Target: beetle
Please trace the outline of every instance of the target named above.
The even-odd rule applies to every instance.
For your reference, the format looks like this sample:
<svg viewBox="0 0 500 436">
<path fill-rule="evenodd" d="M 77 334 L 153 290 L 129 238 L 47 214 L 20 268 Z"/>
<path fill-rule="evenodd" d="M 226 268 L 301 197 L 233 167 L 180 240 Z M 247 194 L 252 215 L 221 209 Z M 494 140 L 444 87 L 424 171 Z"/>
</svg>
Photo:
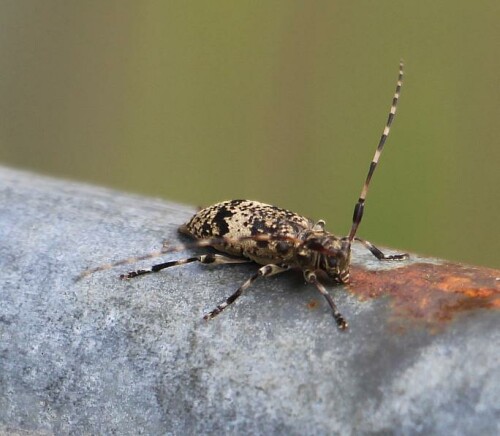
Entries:
<svg viewBox="0 0 500 436">
<path fill-rule="evenodd" d="M 167 252 L 179 251 L 194 247 L 211 247 L 220 253 L 210 253 L 157 264 L 121 275 L 121 279 L 129 279 L 142 275 L 193 262 L 199 262 L 203 264 L 222 264 L 254 262 L 262 266 L 223 302 L 203 317 L 211 320 L 243 294 L 258 277 L 268 277 L 293 269 L 302 270 L 306 282 L 315 286 L 328 302 L 337 325 L 342 330 L 348 328 L 348 323 L 338 309 L 332 297 L 318 278 L 323 275 L 338 283 L 345 284 L 349 283 L 349 276 L 352 242 L 357 241 L 364 245 L 378 260 L 400 261 L 409 258 L 407 253 L 387 255 L 368 241 L 355 237 L 363 216 L 366 198 L 370 183 L 392 125 L 396 112 L 403 80 L 403 64 L 401 60 L 396 88 L 388 118 L 357 202 L 354 208 L 352 224 L 349 234 L 344 237 L 338 237 L 327 231 L 323 219 L 315 222 L 305 217 L 282 208 L 251 200 L 236 200 L 224 201 L 200 210 L 186 223 L 179 228 L 180 232 L 195 239 L 194 243 L 165 248 L 161 251 L 137 258 L 132 258 L 86 271 L 83 275 L 118 265 L 158 256 Z"/>
</svg>

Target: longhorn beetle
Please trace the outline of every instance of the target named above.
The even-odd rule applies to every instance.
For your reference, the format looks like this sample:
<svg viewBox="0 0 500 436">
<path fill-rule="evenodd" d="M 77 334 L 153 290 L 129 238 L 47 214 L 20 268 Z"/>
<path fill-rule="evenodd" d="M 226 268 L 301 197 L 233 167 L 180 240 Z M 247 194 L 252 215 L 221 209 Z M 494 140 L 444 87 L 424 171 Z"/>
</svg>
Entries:
<svg viewBox="0 0 500 436">
<path fill-rule="evenodd" d="M 192 217 L 190 221 L 180 227 L 180 232 L 194 238 L 196 242 L 163 249 L 139 258 L 131 258 L 110 264 L 87 270 L 80 275 L 83 276 L 115 266 L 156 257 L 168 252 L 174 252 L 196 247 L 211 247 L 230 256 L 212 253 L 156 264 L 148 268 L 129 272 L 120 276 L 123 279 L 129 279 L 142 275 L 193 262 L 199 262 L 203 264 L 221 264 L 254 262 L 262 266 L 230 296 L 210 312 L 205 315 L 203 319 L 212 319 L 230 305 L 248 289 L 257 278 L 270 276 L 292 269 L 302 270 L 306 282 L 313 284 L 326 299 L 332 311 L 333 316 L 340 330 L 347 328 L 348 324 L 337 308 L 335 302 L 324 286 L 318 279 L 320 273 L 339 283 L 348 284 L 351 252 L 351 244 L 355 241 L 361 242 L 378 260 L 403 260 L 408 258 L 408 254 L 399 254 L 387 255 L 368 241 L 356 237 L 357 230 L 363 216 L 365 202 L 370 182 L 378 162 L 395 116 L 403 80 L 403 63 L 400 62 L 399 74 L 396 88 L 388 118 L 371 164 L 359 198 L 354 208 L 352 227 L 348 235 L 340 238 L 325 230 L 323 219 L 315 223 L 309 219 L 287 210 L 255 201 L 245 200 L 234 200 L 221 202 L 201 210 Z"/>
</svg>

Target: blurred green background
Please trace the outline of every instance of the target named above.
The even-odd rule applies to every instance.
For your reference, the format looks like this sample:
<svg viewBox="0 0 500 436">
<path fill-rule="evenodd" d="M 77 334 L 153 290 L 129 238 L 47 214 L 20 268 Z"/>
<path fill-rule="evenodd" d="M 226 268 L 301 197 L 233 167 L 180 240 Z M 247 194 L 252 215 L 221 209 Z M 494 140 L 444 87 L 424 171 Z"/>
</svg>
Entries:
<svg viewBox="0 0 500 436">
<path fill-rule="evenodd" d="M 499 0 L 391 1 L 109 1 L 1 0 L 0 11 L 0 163 L 196 205 L 205 205 L 229 198 L 250 198 L 281 206 L 315 219 L 323 218 L 332 232 L 344 236 L 349 231 L 353 208 L 387 116 L 396 81 L 399 58 L 405 59 L 406 75 L 398 115 L 373 182 L 359 236 L 379 244 L 470 263 L 499 267 L 500 114 L 500 4 Z"/>
</svg>

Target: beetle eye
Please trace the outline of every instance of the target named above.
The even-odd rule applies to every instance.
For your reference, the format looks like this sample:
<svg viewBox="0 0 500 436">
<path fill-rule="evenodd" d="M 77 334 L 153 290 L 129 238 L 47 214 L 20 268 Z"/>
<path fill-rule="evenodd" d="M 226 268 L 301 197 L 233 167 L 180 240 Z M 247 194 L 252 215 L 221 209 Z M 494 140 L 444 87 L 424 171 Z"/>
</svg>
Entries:
<svg viewBox="0 0 500 436">
<path fill-rule="evenodd" d="M 279 241 L 276 245 L 276 249 L 280 254 L 284 254 L 288 252 L 290 248 L 289 244 L 288 243 L 283 241 Z"/>
<path fill-rule="evenodd" d="M 328 266 L 331 268 L 335 268 L 337 265 L 337 258 L 332 256 L 328 256 L 327 259 Z"/>
</svg>

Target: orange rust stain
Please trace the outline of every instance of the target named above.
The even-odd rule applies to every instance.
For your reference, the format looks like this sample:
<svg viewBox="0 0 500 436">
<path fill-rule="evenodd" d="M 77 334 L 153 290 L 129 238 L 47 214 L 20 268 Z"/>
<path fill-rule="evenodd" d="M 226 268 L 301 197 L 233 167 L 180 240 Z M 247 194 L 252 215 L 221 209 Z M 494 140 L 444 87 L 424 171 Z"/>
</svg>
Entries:
<svg viewBox="0 0 500 436">
<path fill-rule="evenodd" d="M 350 290 L 361 299 L 376 298 L 383 296 L 391 297 L 391 306 L 396 317 L 416 320 L 429 324 L 436 324 L 453 320 L 459 314 L 463 312 L 478 309 L 500 309 L 500 271 L 491 269 L 448 263 L 438 265 L 427 263 L 415 263 L 405 267 L 389 270 L 369 271 L 356 266 L 351 267 L 351 283 Z"/>
<path fill-rule="evenodd" d="M 308 309 L 312 310 L 317 308 L 318 306 L 318 301 L 314 299 L 311 299 L 307 304 Z"/>
</svg>

